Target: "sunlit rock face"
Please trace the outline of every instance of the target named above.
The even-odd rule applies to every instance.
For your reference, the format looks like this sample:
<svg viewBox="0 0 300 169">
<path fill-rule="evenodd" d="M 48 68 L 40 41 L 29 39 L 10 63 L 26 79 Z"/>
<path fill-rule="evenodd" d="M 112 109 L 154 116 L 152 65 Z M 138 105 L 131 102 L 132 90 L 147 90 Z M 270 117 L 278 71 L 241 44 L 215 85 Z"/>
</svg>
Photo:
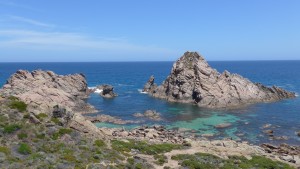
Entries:
<svg viewBox="0 0 300 169">
<path fill-rule="evenodd" d="M 275 86 L 271 87 L 267 87 L 259 83 L 254 83 L 247 79 L 237 74 L 232 74 L 226 70 L 222 73 L 220 73 L 209 65 L 203 57 L 196 52 L 187 52 L 174 63 L 170 74 L 162 84 L 158 86 L 154 83 L 154 77 L 151 77 L 144 87 L 144 91 L 148 92 L 151 95 L 158 98 L 165 99 L 171 102 L 176 102 L 196 104 L 201 107 L 214 108 L 231 108 L 254 103 L 275 101 L 287 98 L 291 98 L 295 97 L 295 93 L 287 91 Z"/>
</svg>

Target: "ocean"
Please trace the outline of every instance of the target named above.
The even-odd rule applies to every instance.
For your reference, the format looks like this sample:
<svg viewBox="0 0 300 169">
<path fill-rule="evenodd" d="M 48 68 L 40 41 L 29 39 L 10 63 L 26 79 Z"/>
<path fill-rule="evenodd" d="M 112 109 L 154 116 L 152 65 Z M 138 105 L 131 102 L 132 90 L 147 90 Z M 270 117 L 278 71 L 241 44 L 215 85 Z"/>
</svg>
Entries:
<svg viewBox="0 0 300 169">
<path fill-rule="evenodd" d="M 296 135 L 296 131 L 300 131 L 300 101 L 299 97 L 271 103 L 261 103 L 234 110 L 210 110 L 191 105 L 175 103 L 169 103 L 163 100 L 153 98 L 140 92 L 151 75 L 155 75 L 155 81 L 158 85 L 167 77 L 171 70 L 173 62 L 98 62 L 92 63 L 86 62 L 84 63 L 0 63 L 0 85 L 2 86 L 11 75 L 19 69 L 33 70 L 38 69 L 51 70 L 58 74 L 85 73 L 90 88 L 102 84 L 110 84 L 114 86 L 114 90 L 119 96 L 113 99 L 105 99 L 96 94 L 92 94 L 87 101 L 98 109 L 100 113 L 119 117 L 123 119 L 136 120 L 133 114 L 138 112 L 142 113 L 146 110 L 151 109 L 161 113 L 163 121 L 155 122 L 149 120 L 138 124 L 118 125 L 107 123 L 100 123 L 94 124 L 100 127 L 121 127 L 132 128 L 138 125 L 148 125 L 159 124 L 164 125 L 169 128 L 184 128 L 192 131 L 198 136 L 205 134 L 214 134 L 213 139 L 231 138 L 237 140 L 244 140 L 254 144 L 260 144 L 266 142 L 275 144 L 286 143 L 300 145 L 300 137 Z M 233 73 L 237 73 L 249 79 L 254 82 L 259 82 L 269 86 L 275 85 L 300 94 L 300 61 L 212 61 L 208 63 L 220 72 L 227 70 Z M 275 139 L 271 139 L 264 133 L 262 127 L 266 124 L 272 124 L 271 129 L 274 130 L 274 136 L 287 136 L 288 140 Z M 233 123 L 230 127 L 222 129 L 216 129 L 214 126 L 221 123 Z"/>
</svg>

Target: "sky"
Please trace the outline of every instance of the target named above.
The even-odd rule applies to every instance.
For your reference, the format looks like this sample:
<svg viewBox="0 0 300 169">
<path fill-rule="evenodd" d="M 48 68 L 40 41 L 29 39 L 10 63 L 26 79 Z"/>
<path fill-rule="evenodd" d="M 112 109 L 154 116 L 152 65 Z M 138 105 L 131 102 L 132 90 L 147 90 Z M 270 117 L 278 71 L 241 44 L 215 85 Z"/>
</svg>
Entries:
<svg viewBox="0 0 300 169">
<path fill-rule="evenodd" d="M 173 61 L 180 57 L 185 51 L 197 51 L 210 61 L 237 60 L 300 60 L 300 0 L 294 0 L 157 0 L 146 1 L 140 0 L 51 0 L 47 1 L 35 0 L 0 0 L 0 62 L 79 62 L 84 61 L 88 62 L 99 61 Z"/>
</svg>

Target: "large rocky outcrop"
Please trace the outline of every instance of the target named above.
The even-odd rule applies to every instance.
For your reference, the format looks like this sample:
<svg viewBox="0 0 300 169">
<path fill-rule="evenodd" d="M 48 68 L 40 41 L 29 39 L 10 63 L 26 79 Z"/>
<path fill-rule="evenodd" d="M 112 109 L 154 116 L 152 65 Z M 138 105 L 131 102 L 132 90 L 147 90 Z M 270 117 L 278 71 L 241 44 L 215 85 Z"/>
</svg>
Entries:
<svg viewBox="0 0 300 169">
<path fill-rule="evenodd" d="M 99 131 L 97 127 L 84 117 L 82 114 L 95 112 L 95 108 L 84 101 L 88 96 L 88 89 L 86 80 L 84 75 L 82 74 L 64 75 L 66 76 L 58 75 L 51 71 L 36 70 L 31 72 L 23 70 L 19 70 L 10 77 L 7 82 L 0 91 L 0 95 L 4 97 L 15 96 L 27 104 L 27 111 L 37 115 L 41 113 L 45 113 L 54 118 L 59 119 L 63 126 L 67 126 L 93 137 L 103 137 L 103 134 Z"/>
<path fill-rule="evenodd" d="M 87 112 L 94 111 L 93 107 L 84 102 L 83 98 L 84 99 L 88 97 L 87 90 L 87 83 L 83 74 L 77 74 L 69 75 L 61 76 L 63 75 L 58 75 L 51 71 L 47 71 L 37 70 L 31 72 L 24 70 L 19 70 L 11 76 L 7 81 L 7 82 L 0 91 L 0 94 L 7 96 L 13 95 L 19 98 L 23 101 L 28 104 L 28 110 L 34 112 L 40 112 L 47 113 L 52 112 L 55 105 L 58 105 L 74 112 Z"/>
<path fill-rule="evenodd" d="M 291 98 L 295 97 L 295 93 L 287 91 L 275 86 L 271 87 L 267 87 L 259 83 L 253 83 L 247 79 L 237 74 L 232 74 L 227 71 L 220 73 L 216 70 L 210 67 L 203 57 L 196 52 L 187 52 L 174 63 L 170 74 L 162 84 L 158 88 L 154 82 L 154 78 L 150 77 L 149 81 L 145 84 L 144 91 L 155 97 L 165 99 L 172 102 L 190 103 L 195 104 L 201 107 L 216 108 L 230 108 L 247 104 L 261 102 L 266 102 L 275 101 L 287 98 Z"/>
</svg>

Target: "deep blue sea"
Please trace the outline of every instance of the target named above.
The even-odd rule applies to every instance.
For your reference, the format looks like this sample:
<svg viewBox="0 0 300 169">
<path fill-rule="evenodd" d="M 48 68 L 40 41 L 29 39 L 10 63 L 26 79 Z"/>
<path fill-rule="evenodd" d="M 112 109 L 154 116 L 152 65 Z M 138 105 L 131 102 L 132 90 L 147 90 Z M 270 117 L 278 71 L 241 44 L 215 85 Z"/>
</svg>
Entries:
<svg viewBox="0 0 300 169">
<path fill-rule="evenodd" d="M 96 63 L 0 63 L 0 86 L 4 84 L 11 74 L 20 69 L 34 70 L 36 69 L 51 70 L 58 74 L 84 73 L 86 75 L 89 87 L 91 87 L 101 84 L 110 84 L 114 86 L 115 92 L 120 95 L 113 99 L 105 99 L 94 93 L 87 101 L 101 111 L 100 113 L 119 117 L 123 119 L 134 119 L 133 114 L 137 112 L 144 112 L 145 110 L 152 109 L 161 113 L 164 120 L 160 122 L 156 122 L 146 121 L 141 124 L 162 124 L 170 128 L 175 128 L 179 127 L 193 130 L 196 135 L 211 133 L 215 134 L 215 138 L 219 138 L 230 137 L 234 139 L 246 140 L 257 145 L 263 142 L 268 142 L 276 144 L 284 142 L 296 145 L 300 145 L 300 138 L 294 133 L 300 130 L 300 101 L 299 97 L 272 103 L 264 103 L 252 105 L 241 109 L 227 111 L 213 110 L 209 110 L 190 105 L 170 103 L 165 101 L 153 98 L 139 92 L 150 76 L 154 74 L 156 83 L 160 84 L 167 76 L 171 72 L 172 62 L 100 62 Z M 300 93 L 300 61 L 216 61 L 208 63 L 220 72 L 227 70 L 233 73 L 238 73 L 254 82 L 260 82 L 269 86 L 276 85 L 288 90 Z M 288 136 L 289 140 L 270 140 L 262 131 L 261 127 L 267 123 L 272 124 L 275 136 Z M 231 127 L 224 129 L 215 129 L 214 125 L 226 122 L 233 123 Z M 122 126 L 105 123 L 98 123 L 97 126 L 116 127 Z M 127 125 L 127 128 L 134 127 L 137 125 Z"/>
</svg>

